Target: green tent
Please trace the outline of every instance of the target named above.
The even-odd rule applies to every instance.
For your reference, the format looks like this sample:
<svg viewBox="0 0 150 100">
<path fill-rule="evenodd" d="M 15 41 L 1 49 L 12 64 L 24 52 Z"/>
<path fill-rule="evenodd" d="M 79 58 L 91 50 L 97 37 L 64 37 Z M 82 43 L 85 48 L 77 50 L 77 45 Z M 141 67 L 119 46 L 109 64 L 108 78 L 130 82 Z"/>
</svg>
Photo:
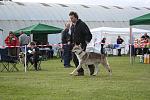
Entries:
<svg viewBox="0 0 150 100">
<path fill-rule="evenodd" d="M 149 13 L 147 14 L 146 14 L 142 16 L 140 16 L 130 20 L 130 26 L 135 25 L 150 25 L 150 13 Z"/>
<path fill-rule="evenodd" d="M 16 35 L 20 35 L 18 34 L 22 31 L 26 34 L 28 35 L 33 34 L 50 34 L 59 33 L 63 30 L 60 28 L 48 25 L 42 24 L 38 23 L 40 24 L 36 24 L 22 29 L 20 29 L 14 32 Z"/>
<path fill-rule="evenodd" d="M 130 20 L 130 45 L 131 43 L 130 47 L 130 49 L 133 44 L 132 43 L 133 40 L 131 39 L 133 39 L 132 34 L 132 26 L 135 25 L 150 25 L 150 13 L 143 15 Z M 134 57 L 132 57 L 131 52 L 131 48 L 130 51 L 130 63 L 134 64 L 133 63 L 133 61 Z"/>
<path fill-rule="evenodd" d="M 22 31 L 26 34 L 28 35 L 33 34 L 33 39 L 32 40 L 37 42 L 39 44 L 46 44 L 48 41 L 48 34 L 54 34 L 59 33 L 63 30 L 60 28 L 48 25 L 42 24 L 38 23 L 40 24 L 36 24 L 22 29 L 20 29 L 14 32 L 15 35 L 18 36 L 20 35 L 18 34 Z"/>
</svg>

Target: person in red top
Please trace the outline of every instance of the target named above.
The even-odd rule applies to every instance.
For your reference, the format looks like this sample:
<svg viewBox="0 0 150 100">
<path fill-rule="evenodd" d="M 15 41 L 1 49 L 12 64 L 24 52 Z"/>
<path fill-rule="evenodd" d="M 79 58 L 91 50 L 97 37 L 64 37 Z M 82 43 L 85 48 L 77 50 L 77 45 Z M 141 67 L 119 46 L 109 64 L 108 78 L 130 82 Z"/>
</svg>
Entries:
<svg viewBox="0 0 150 100">
<path fill-rule="evenodd" d="M 5 43 L 8 47 L 8 54 L 10 56 L 17 56 L 17 47 L 9 47 L 10 46 L 18 46 L 19 45 L 19 41 L 17 37 L 14 35 L 12 31 L 10 31 L 8 36 L 6 37 L 5 42 Z"/>
</svg>

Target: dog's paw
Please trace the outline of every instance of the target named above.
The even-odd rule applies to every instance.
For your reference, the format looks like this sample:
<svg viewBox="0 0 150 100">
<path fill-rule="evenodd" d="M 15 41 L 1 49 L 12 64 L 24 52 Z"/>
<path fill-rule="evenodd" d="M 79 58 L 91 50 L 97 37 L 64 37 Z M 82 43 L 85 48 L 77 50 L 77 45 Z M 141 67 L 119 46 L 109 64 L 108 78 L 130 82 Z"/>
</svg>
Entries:
<svg viewBox="0 0 150 100">
<path fill-rule="evenodd" d="M 70 75 L 73 75 L 73 73 L 70 73 Z"/>
<path fill-rule="evenodd" d="M 110 70 L 109 73 L 110 76 L 112 76 L 112 70 Z"/>
<path fill-rule="evenodd" d="M 96 74 L 91 75 L 94 76 L 96 76 Z"/>
<path fill-rule="evenodd" d="M 109 76 L 112 76 L 112 73 L 110 71 Z"/>
</svg>

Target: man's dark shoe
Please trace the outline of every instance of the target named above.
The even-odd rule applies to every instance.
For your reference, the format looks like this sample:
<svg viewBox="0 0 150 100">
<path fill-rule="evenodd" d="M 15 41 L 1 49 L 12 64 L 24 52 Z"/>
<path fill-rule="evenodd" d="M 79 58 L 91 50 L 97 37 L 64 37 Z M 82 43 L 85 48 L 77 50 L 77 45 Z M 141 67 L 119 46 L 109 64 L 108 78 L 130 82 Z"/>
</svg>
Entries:
<svg viewBox="0 0 150 100">
<path fill-rule="evenodd" d="M 85 76 L 83 75 L 75 74 L 77 75 L 73 75 L 76 76 Z"/>
<path fill-rule="evenodd" d="M 69 67 L 73 67 L 75 66 L 69 65 Z"/>
<path fill-rule="evenodd" d="M 90 72 L 90 75 L 93 75 L 94 73 L 95 72 Z"/>
<path fill-rule="evenodd" d="M 69 65 L 65 65 L 64 68 L 69 68 Z"/>
</svg>

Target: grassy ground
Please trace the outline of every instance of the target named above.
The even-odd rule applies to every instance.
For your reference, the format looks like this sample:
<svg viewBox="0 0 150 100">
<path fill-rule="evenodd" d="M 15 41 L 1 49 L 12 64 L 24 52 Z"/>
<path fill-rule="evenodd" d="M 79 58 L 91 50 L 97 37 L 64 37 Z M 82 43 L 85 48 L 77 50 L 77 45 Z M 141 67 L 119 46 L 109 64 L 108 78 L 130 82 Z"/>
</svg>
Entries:
<svg viewBox="0 0 150 100">
<path fill-rule="evenodd" d="M 97 75 L 99 76 L 89 76 L 88 73 L 85 73 L 85 76 L 70 76 L 69 73 L 75 68 L 63 68 L 63 64 L 60 61 L 60 59 L 57 59 L 45 61 L 42 62 L 42 69 L 44 70 L 38 71 L 33 71 L 23 72 L 23 67 L 20 65 L 17 66 L 21 68 L 19 72 L 0 72 L 0 100 L 150 100 L 150 64 L 142 64 L 137 61 L 132 65 L 129 62 L 129 57 L 108 57 L 113 73 L 112 77 L 109 77 L 107 72 L 106 71 L 103 67 L 100 68 L 101 72 Z"/>
</svg>

